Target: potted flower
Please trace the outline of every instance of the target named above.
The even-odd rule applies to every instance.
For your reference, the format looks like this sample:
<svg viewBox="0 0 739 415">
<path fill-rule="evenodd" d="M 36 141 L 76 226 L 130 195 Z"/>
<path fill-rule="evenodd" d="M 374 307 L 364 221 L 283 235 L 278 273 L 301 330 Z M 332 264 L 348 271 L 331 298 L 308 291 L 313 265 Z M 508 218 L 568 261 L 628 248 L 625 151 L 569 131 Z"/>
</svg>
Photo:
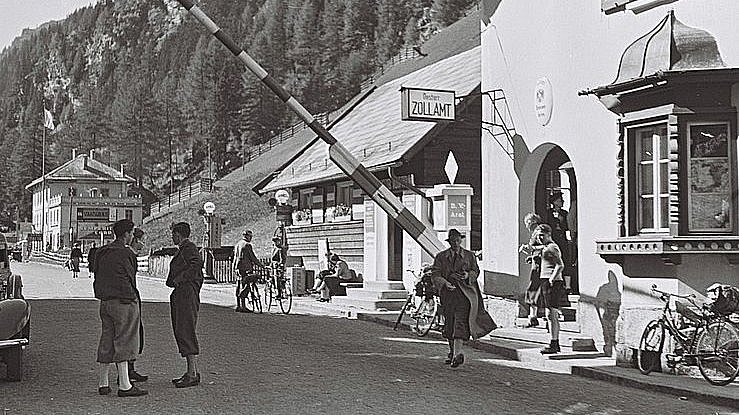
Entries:
<svg viewBox="0 0 739 415">
<path fill-rule="evenodd" d="M 334 214 L 334 221 L 347 221 L 351 220 L 351 209 L 344 204 L 340 204 L 335 207 L 333 214 Z"/>
<path fill-rule="evenodd" d="M 310 209 L 303 209 L 301 210 L 297 210 L 293 212 L 293 223 L 296 225 L 305 225 L 311 223 L 311 213 Z"/>
</svg>

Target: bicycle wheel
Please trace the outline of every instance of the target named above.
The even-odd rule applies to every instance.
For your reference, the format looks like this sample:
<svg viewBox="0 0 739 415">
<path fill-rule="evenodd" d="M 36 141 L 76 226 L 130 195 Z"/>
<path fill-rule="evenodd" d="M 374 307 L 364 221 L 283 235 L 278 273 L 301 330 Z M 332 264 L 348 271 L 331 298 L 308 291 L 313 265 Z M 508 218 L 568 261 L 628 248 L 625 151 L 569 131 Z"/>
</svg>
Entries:
<svg viewBox="0 0 739 415">
<path fill-rule="evenodd" d="M 434 299 L 424 299 L 419 305 L 417 312 L 412 316 L 416 321 L 416 335 L 420 337 L 426 336 L 434 324 L 437 318 L 437 305 Z"/>
<path fill-rule="evenodd" d="M 288 314 L 290 312 L 292 303 L 292 293 L 291 289 L 290 284 L 287 284 L 285 279 L 281 279 L 279 282 L 278 300 L 279 300 L 281 310 L 284 314 Z"/>
<path fill-rule="evenodd" d="M 723 386 L 733 382 L 739 373 L 739 330 L 727 321 L 716 321 L 709 324 L 707 328 L 699 335 L 696 348 L 698 366 L 703 377 L 712 385 Z"/>
<path fill-rule="evenodd" d="M 637 353 L 637 365 L 641 373 L 647 375 L 660 367 L 661 359 L 661 354 L 664 343 L 665 335 L 665 331 L 664 327 L 659 320 L 652 320 L 646 327 L 642 335 Z"/>
<path fill-rule="evenodd" d="M 252 283 L 250 287 L 250 292 L 247 298 L 246 305 L 247 309 L 255 313 L 262 313 L 262 304 L 258 288 L 256 283 Z"/>
</svg>

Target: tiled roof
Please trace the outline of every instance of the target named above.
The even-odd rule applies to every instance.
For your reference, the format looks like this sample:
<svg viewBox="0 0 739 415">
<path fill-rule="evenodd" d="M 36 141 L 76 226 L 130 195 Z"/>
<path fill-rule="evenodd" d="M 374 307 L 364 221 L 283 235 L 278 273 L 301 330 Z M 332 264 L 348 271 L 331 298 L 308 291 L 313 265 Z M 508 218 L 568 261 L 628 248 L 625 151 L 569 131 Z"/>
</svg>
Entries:
<svg viewBox="0 0 739 415">
<path fill-rule="evenodd" d="M 454 90 L 457 96 L 467 95 L 480 85 L 480 46 L 471 49 L 425 67 L 379 86 L 330 129 L 333 136 L 340 142 L 367 168 L 371 169 L 388 165 L 400 160 L 405 153 L 437 124 L 431 122 L 409 121 L 401 121 L 400 92 L 401 86 L 431 89 Z M 315 140 L 260 191 L 264 192 L 340 177 L 344 175 L 328 157 L 328 145 L 321 140 Z"/>
<path fill-rule="evenodd" d="M 118 170 L 111 167 L 97 160 L 91 158 L 86 154 L 82 154 L 56 168 L 45 175 L 46 180 L 88 180 L 115 181 L 136 182 L 133 178 L 123 174 Z M 41 182 L 43 178 L 39 177 L 27 185 L 26 190 Z"/>
</svg>

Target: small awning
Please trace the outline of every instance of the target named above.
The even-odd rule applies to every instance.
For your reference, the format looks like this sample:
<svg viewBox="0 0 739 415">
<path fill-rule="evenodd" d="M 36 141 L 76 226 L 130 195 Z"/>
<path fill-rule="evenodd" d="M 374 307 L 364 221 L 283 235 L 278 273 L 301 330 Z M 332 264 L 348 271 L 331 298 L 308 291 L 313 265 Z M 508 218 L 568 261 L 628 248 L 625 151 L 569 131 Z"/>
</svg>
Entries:
<svg viewBox="0 0 739 415">
<path fill-rule="evenodd" d="M 663 74 L 673 72 L 687 72 L 701 70 L 724 68 L 725 64 L 720 54 L 716 40 L 709 32 L 687 26 L 678 20 L 674 15 L 674 11 L 670 10 L 667 15 L 650 31 L 636 40 L 626 48 L 621 57 L 616 78 L 611 84 L 580 92 L 580 95 L 593 94 L 600 96 L 617 93 L 659 81 L 663 78 Z"/>
</svg>

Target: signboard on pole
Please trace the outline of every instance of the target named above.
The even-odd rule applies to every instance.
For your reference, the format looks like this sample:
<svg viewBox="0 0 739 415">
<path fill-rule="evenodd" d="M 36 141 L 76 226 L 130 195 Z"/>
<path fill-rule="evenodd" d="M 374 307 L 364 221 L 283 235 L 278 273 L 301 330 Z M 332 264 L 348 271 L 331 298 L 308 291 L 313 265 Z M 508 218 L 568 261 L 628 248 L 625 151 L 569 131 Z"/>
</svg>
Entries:
<svg viewBox="0 0 739 415">
<path fill-rule="evenodd" d="M 110 208 L 77 208 L 77 221 L 88 222 L 88 221 L 95 222 L 106 222 L 110 221 Z"/>
<path fill-rule="evenodd" d="M 456 116 L 455 109 L 455 91 L 425 89 L 401 87 L 401 119 L 405 121 L 454 121 Z"/>
</svg>

